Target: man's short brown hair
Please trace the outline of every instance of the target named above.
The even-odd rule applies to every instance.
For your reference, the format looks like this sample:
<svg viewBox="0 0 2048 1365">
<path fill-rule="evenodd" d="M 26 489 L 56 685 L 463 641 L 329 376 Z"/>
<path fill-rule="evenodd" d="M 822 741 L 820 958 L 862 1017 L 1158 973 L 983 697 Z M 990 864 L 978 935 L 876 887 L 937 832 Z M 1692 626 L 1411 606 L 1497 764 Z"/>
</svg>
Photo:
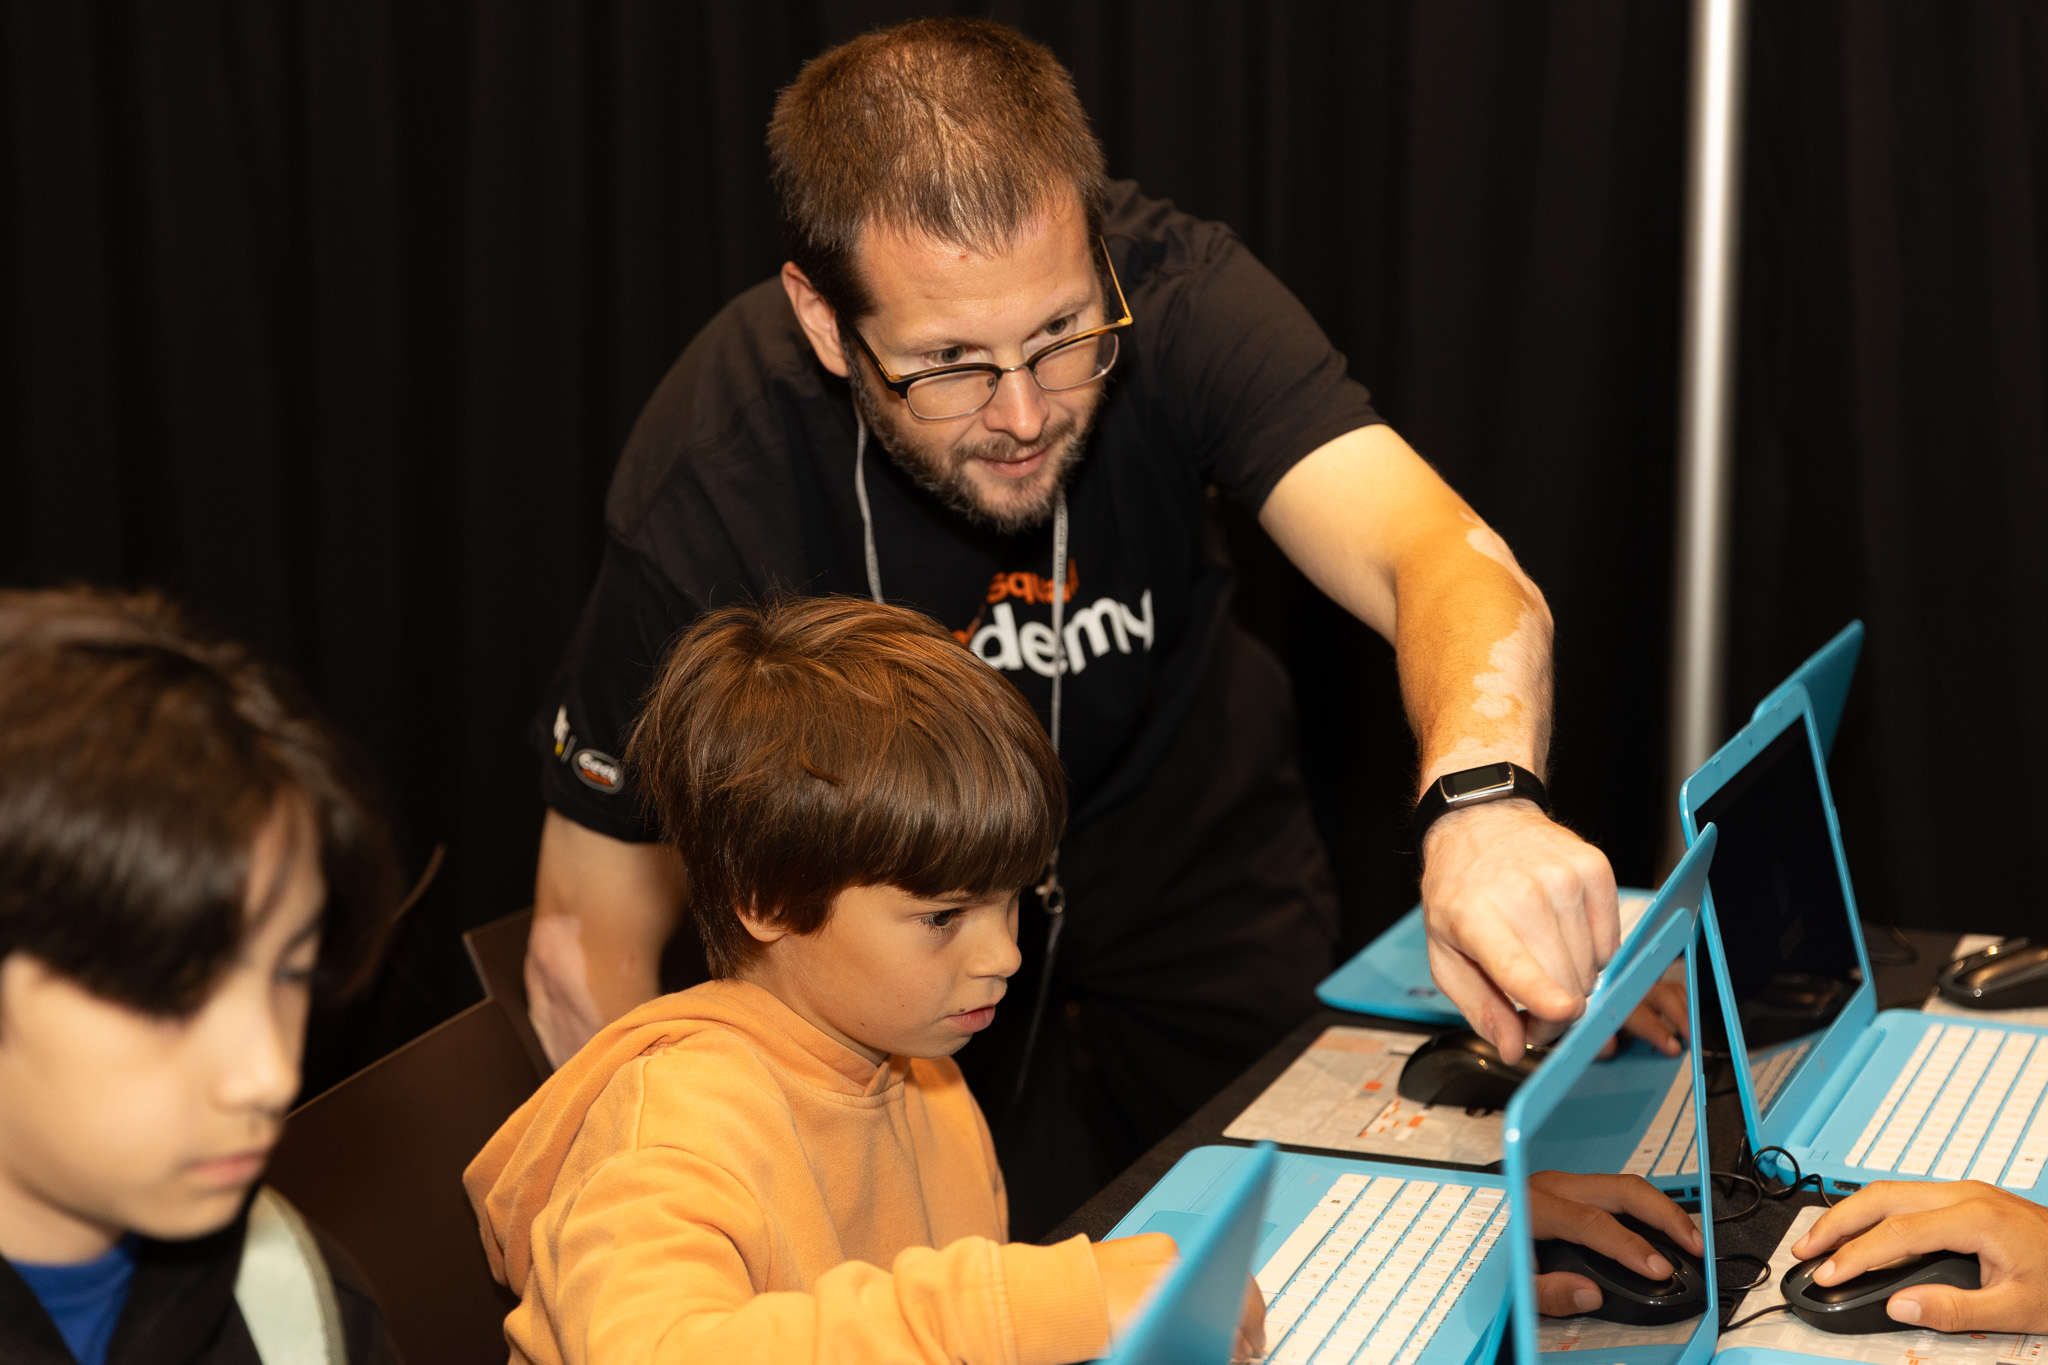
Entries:
<svg viewBox="0 0 2048 1365">
<path fill-rule="evenodd" d="M 918 896 L 987 895 L 1021 887 L 1044 870 L 1064 826 L 1066 797 L 1063 770 L 1035 714 L 1014 687 L 921 613 L 844 597 L 786 598 L 722 609 L 700 619 L 672 648 L 629 743 L 627 757 L 667 839 L 683 857 L 690 906 L 714 974 L 732 977 L 759 947 L 736 917 L 740 907 L 800 934 L 821 928 L 835 896 L 853 886 L 888 885 Z"/>
<path fill-rule="evenodd" d="M 348 744 L 324 724 L 291 679 L 235 644 L 198 630 L 164 598 L 76 589 L 0 592 L 0 958 L 21 950 L 102 998 L 157 1017 L 187 1017 L 204 1003 L 247 937 L 250 859 L 258 833 L 283 801 L 301 801 L 318 835 L 318 856 L 327 887 L 319 965 L 324 984 L 345 990 L 368 973 L 395 911 L 399 887 L 389 834 L 372 797 L 367 770 Z"/>
<path fill-rule="evenodd" d="M 847 325 L 870 311 L 871 301 L 854 263 L 860 232 L 877 224 L 989 255 L 1002 254 L 1022 228 L 1073 199 L 1082 208 L 1091 237 L 1098 233 L 1107 185 L 1103 154 L 1067 72 L 1050 51 L 1005 25 L 983 20 L 937 18 L 915 20 L 863 35 L 812 59 L 778 98 L 768 136 L 774 182 L 780 197 L 790 257 Z"/>
</svg>

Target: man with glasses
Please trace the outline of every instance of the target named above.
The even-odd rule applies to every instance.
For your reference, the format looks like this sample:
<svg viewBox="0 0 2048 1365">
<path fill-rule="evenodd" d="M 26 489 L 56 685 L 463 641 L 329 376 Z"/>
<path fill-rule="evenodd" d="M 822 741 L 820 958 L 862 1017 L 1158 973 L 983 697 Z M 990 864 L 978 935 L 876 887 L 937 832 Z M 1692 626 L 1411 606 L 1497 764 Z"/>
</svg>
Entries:
<svg viewBox="0 0 2048 1365">
<path fill-rule="evenodd" d="M 1428 792 L 1419 819 L 1437 981 L 1488 1036 L 1519 1054 L 1524 1030 L 1511 998 L 1552 1024 L 1575 1016 L 1617 937 L 1613 879 L 1604 857 L 1545 816 L 1538 779 L 1548 745 L 1550 613 L 1504 544 L 1377 416 L 1307 312 L 1228 232 L 1105 178 L 1101 153 L 1064 71 L 1045 49 L 993 22 L 925 19 L 859 38 L 812 61 L 779 99 L 768 139 L 791 255 L 780 276 L 740 295 L 696 337 L 645 407 L 614 477 L 601 575 L 538 724 L 547 804 L 527 974 L 535 1026 L 557 1060 L 655 990 L 687 871 L 653 841 L 620 758 L 639 701 L 670 641 L 704 609 L 776 591 L 856 594 L 923 609 L 1019 688 L 1044 719 L 1069 774 L 1071 822 L 1055 863 L 1018 913 L 1025 964 L 991 1026 L 959 1058 L 988 1115 L 1009 1181 L 1014 1236 L 1041 1234 L 1262 1053 L 1308 1010 L 1337 938 L 1334 888 L 1300 780 L 1285 672 L 1229 615 L 1229 570 L 1211 545 L 1206 503 L 1212 491 L 1240 500 L 1318 586 L 1394 642 Z"/>
</svg>

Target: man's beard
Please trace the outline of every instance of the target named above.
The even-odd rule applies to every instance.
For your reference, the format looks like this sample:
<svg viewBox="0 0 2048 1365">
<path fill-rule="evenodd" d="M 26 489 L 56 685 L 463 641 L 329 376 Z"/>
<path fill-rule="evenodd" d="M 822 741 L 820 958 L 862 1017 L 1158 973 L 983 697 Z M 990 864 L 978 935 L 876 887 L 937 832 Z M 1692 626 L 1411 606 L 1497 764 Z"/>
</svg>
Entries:
<svg viewBox="0 0 2048 1365">
<path fill-rule="evenodd" d="M 1010 490 L 1018 495 L 999 506 L 988 506 L 969 472 L 969 462 L 976 459 L 1010 460 L 1025 446 L 1000 433 L 938 453 L 923 450 L 912 434 L 916 420 L 905 411 L 901 417 L 884 410 L 871 378 L 859 368 L 865 359 L 849 350 L 850 386 L 856 407 L 870 434 L 919 488 L 971 523 L 1007 535 L 1040 527 L 1050 518 L 1058 495 L 1080 464 L 1100 403 L 1099 390 L 1087 411 L 1078 418 L 1064 412 L 1048 423 L 1033 446 L 1048 449 L 1045 464 L 1028 479 L 1018 481 Z"/>
</svg>

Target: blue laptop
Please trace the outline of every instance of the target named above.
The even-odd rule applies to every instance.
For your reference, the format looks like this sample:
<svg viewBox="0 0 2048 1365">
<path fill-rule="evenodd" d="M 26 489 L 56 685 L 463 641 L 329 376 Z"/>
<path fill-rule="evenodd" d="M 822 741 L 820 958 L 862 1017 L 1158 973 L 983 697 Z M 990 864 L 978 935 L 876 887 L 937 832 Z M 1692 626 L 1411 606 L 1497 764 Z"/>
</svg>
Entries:
<svg viewBox="0 0 2048 1365">
<path fill-rule="evenodd" d="M 2048 1161 L 2048 1030 L 1895 1010 L 1879 1013 L 1822 752 L 1820 727 L 1803 685 L 1791 685 L 1685 782 L 1679 799 L 1687 838 L 1711 822 L 1720 831 L 1704 923 L 1709 954 L 1749 1137 L 1755 1149 L 1780 1148 L 1791 1160 L 1772 1156 L 1781 1175 L 1817 1175 L 1834 1191 L 1849 1191 L 1875 1179 L 1981 1179 L 2042 1203 L 2048 1192 L 2041 1170 Z"/>
<path fill-rule="evenodd" d="M 1139 1314 L 1108 1359 L 1115 1365 L 1227 1365 L 1232 1355 L 1255 1243 L 1262 1227 L 1276 1148 L 1270 1143 L 1261 1143 L 1235 1168 L 1218 1192 L 1203 1222 L 1179 1241 L 1180 1262 L 1148 1295 Z"/>
<path fill-rule="evenodd" d="M 1824 761 L 1831 754 L 1864 638 L 1864 626 L 1860 620 L 1853 620 L 1803 663 L 1753 710 L 1753 718 L 1775 707 L 1793 687 L 1804 687 L 1812 704 L 1816 734 Z"/>
<path fill-rule="evenodd" d="M 1346 1361 L 1347 1365 L 1460 1365 L 1491 1360 L 1505 1325 L 1507 1258 L 1495 1248 L 1507 1225 L 1506 1178 L 1497 1174 L 1281 1151 L 1274 1159 L 1271 1190 L 1251 1263 L 1268 1304 L 1266 1360 L 1282 1365 Z M 1695 1106 L 1687 1106 L 1684 1137 L 1647 1144 L 1638 1137 L 1665 1108 L 1682 1105 L 1694 1090 L 1681 1062 L 1636 1043 L 1599 1068 L 1603 1109 L 1620 1135 L 1615 1169 L 1632 1162 L 1646 1174 L 1667 1161 L 1674 1170 L 1694 1153 Z M 1185 1246 L 1214 1226 L 1254 1153 L 1247 1147 L 1211 1146 L 1190 1151 L 1110 1232 L 1111 1238 L 1156 1230 L 1173 1235 Z M 1691 870 L 1705 866 L 1710 849 L 1689 854 L 1629 940 L 1631 947 L 1669 899 L 1697 896 L 1700 880 Z"/>
<path fill-rule="evenodd" d="M 1717 861 L 1714 830 L 1709 829 L 1676 868 L 1632 940 L 1631 956 L 1602 980 L 1582 1017 L 1553 1048 L 1541 1067 L 1519 1088 L 1504 1114 L 1504 1149 L 1511 1201 L 1517 1213 L 1509 1238 L 1513 1341 L 1518 1365 L 1563 1365 L 1567 1359 L 1609 1365 L 1695 1365 L 1712 1357 L 1719 1324 L 1717 1276 L 1708 1273 L 1704 1309 L 1684 1321 L 1656 1328 L 1622 1327 L 1594 1316 L 1543 1318 L 1536 1308 L 1537 1249 L 1523 1220 L 1532 1175 L 1549 1170 L 1598 1175 L 1639 1172 L 1639 1158 L 1620 1119 L 1640 1105 L 1661 1103 L 1667 1093 L 1685 1093 L 1704 1153 L 1706 1130 L 1698 990 L 1697 931 L 1711 862 Z M 1683 974 L 1690 1008 L 1690 1047 L 1675 1059 L 1632 1041 L 1611 1061 L 1598 1060 L 1598 1053 L 1655 984 Z M 1713 1266 L 1715 1253 L 1711 1218 L 1702 1218 L 1706 1264 Z"/>
</svg>

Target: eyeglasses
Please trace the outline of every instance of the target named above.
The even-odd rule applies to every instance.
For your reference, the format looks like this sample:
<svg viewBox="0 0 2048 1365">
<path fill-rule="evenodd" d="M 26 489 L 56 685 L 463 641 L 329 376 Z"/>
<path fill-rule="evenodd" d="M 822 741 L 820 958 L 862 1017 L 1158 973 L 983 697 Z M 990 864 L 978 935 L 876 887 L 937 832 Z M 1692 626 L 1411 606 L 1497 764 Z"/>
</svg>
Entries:
<svg viewBox="0 0 2048 1365">
<path fill-rule="evenodd" d="M 1120 348 L 1118 332 L 1133 321 L 1105 242 L 1097 239 L 1122 316 L 1116 321 L 1058 340 L 1018 365 L 1005 367 L 989 363 L 968 363 L 937 367 L 899 376 L 889 371 L 857 328 L 849 328 L 886 387 L 905 400 L 913 416 L 928 421 L 950 420 L 974 414 L 991 402 L 1005 374 L 1025 369 L 1044 392 L 1060 392 L 1084 387 L 1104 377 L 1116 363 Z"/>
</svg>

